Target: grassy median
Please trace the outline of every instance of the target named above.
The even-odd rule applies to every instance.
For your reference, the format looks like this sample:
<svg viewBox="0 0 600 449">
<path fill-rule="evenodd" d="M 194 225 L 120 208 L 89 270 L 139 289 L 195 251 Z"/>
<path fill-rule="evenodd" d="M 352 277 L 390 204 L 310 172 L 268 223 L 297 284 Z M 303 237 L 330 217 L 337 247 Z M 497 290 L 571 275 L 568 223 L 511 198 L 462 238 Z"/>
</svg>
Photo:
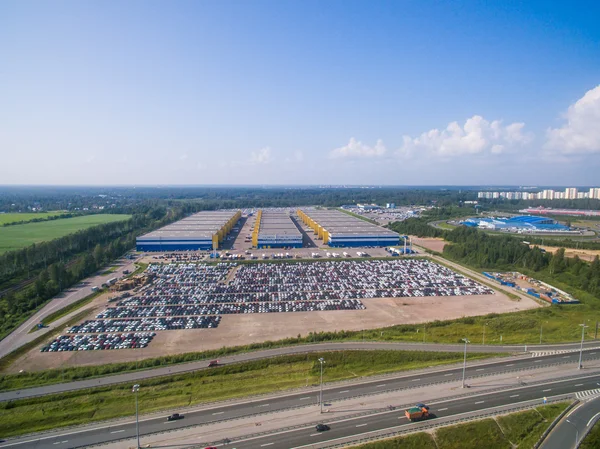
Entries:
<svg viewBox="0 0 600 449">
<path fill-rule="evenodd" d="M 340 351 L 277 357 L 269 359 L 229 365 L 208 370 L 141 381 L 139 399 L 141 413 L 167 409 L 174 409 L 191 405 L 278 391 L 318 384 L 320 372 L 319 356 L 325 358 L 324 381 L 328 382 L 440 365 L 462 361 L 462 354 L 413 351 Z M 0 403 L 0 435 L 11 436 L 49 429 L 132 415 L 135 411 L 131 391 L 131 384 L 121 384 L 55 395 Z M 493 356 L 498 354 L 470 354 L 470 360 Z"/>
</svg>

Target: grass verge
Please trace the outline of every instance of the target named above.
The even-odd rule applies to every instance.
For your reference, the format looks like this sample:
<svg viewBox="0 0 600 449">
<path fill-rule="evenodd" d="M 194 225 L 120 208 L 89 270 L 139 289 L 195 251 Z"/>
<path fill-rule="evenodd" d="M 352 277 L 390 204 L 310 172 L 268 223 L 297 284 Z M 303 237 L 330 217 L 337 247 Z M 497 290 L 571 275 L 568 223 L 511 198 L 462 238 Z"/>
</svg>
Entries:
<svg viewBox="0 0 600 449">
<path fill-rule="evenodd" d="M 581 449 L 596 449 L 600 448 L 600 427 L 597 422 L 590 432 L 586 436 L 579 447 Z"/>
<path fill-rule="evenodd" d="M 184 374 L 144 380 L 139 395 L 140 409 L 143 413 L 172 408 L 179 408 L 197 404 L 278 391 L 318 384 L 320 372 L 319 357 L 323 357 L 327 362 L 324 372 L 324 381 L 329 382 L 458 362 L 462 360 L 462 353 L 439 353 L 419 351 L 340 351 L 309 354 L 301 354 L 229 365 L 213 369 Z M 7 437 L 55 428 L 132 415 L 135 411 L 131 396 L 131 384 L 110 385 L 111 386 L 7 402 L 0 404 L 0 435 Z M 490 354 L 471 354 L 469 358 L 474 359 L 492 356 Z"/>
<path fill-rule="evenodd" d="M 59 319 L 80 308 L 90 303 L 96 298 L 105 292 L 105 290 L 99 290 L 55 312 L 49 315 L 42 320 L 43 325 L 48 325 Z M 32 328 L 29 333 L 33 332 L 38 330 L 37 326 Z"/>
</svg>

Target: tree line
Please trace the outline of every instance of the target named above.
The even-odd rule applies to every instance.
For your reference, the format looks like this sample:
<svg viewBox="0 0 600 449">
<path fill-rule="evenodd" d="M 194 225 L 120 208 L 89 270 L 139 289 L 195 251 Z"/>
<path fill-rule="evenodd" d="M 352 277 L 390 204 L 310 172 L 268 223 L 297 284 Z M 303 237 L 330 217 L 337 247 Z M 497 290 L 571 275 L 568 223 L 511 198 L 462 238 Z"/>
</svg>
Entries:
<svg viewBox="0 0 600 449">
<path fill-rule="evenodd" d="M 17 282 L 17 289 L 6 289 L 0 300 L 0 337 L 4 337 L 40 306 L 56 295 L 99 270 L 112 260 L 119 257 L 135 246 L 135 240 L 138 235 L 182 218 L 186 212 L 186 208 L 167 208 L 159 205 L 158 207 L 145 207 L 126 221 L 104 224 L 85 229 L 51 241 L 39 243 L 20 250 L 8 252 L 0 256 L 0 278 L 3 288 L 13 286 Z"/>
</svg>

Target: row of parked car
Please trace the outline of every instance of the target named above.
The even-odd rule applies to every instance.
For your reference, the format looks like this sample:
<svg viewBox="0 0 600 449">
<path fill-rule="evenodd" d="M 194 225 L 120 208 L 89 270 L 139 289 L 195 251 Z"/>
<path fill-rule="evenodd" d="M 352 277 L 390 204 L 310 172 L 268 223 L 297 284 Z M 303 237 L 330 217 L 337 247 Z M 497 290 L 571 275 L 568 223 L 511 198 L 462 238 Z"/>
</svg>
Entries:
<svg viewBox="0 0 600 449">
<path fill-rule="evenodd" d="M 41 348 L 41 352 L 55 352 L 78 351 L 124 349 L 141 348 L 145 348 L 152 340 L 157 335 L 153 332 L 135 332 L 137 333 L 114 334 L 82 335 L 64 335 L 57 338 L 47 345 Z"/>
<path fill-rule="evenodd" d="M 192 316 L 203 315 L 213 315 L 255 313 L 292 312 L 327 311 L 334 310 L 361 310 L 366 308 L 359 299 L 345 300 L 306 301 L 235 304 L 191 305 L 136 307 L 121 307 L 109 308 L 98 314 L 96 318 L 101 319 L 152 317 Z"/>
<path fill-rule="evenodd" d="M 167 330 L 189 329 L 210 328 L 216 328 L 220 324 L 221 316 L 191 316 L 189 317 L 170 317 L 135 319 L 103 319 L 89 320 L 79 325 L 73 326 L 66 332 L 70 334 L 85 333 L 102 333 L 125 332 L 143 332 Z"/>
</svg>

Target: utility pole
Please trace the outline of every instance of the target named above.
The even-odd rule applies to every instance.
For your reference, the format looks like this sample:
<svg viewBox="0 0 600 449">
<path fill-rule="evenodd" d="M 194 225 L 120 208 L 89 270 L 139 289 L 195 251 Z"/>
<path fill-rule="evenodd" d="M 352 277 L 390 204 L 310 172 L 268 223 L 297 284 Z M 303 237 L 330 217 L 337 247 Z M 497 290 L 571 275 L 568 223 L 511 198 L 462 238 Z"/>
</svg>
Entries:
<svg viewBox="0 0 600 449">
<path fill-rule="evenodd" d="M 138 397 L 138 393 L 140 388 L 140 384 L 135 384 L 132 389 L 132 392 L 135 393 L 136 415 L 136 428 L 137 444 L 136 449 L 140 449 L 139 425 L 139 418 Z"/>
<path fill-rule="evenodd" d="M 580 325 L 582 329 L 582 334 L 580 350 L 579 362 L 578 369 L 582 369 L 583 368 L 582 361 L 582 355 L 583 347 L 585 332 L 585 328 L 587 327 L 584 322 L 583 324 L 580 324 Z"/>
<path fill-rule="evenodd" d="M 320 412 L 322 415 L 323 411 L 323 365 L 326 361 L 322 358 L 317 359 L 320 363 L 320 401 L 319 399 L 320 407 Z"/>
<path fill-rule="evenodd" d="M 467 345 L 467 344 L 471 342 L 466 338 L 463 338 L 462 341 L 464 341 L 464 358 L 463 369 L 462 384 L 462 388 L 465 388 L 465 381 L 466 365 Z"/>
</svg>

